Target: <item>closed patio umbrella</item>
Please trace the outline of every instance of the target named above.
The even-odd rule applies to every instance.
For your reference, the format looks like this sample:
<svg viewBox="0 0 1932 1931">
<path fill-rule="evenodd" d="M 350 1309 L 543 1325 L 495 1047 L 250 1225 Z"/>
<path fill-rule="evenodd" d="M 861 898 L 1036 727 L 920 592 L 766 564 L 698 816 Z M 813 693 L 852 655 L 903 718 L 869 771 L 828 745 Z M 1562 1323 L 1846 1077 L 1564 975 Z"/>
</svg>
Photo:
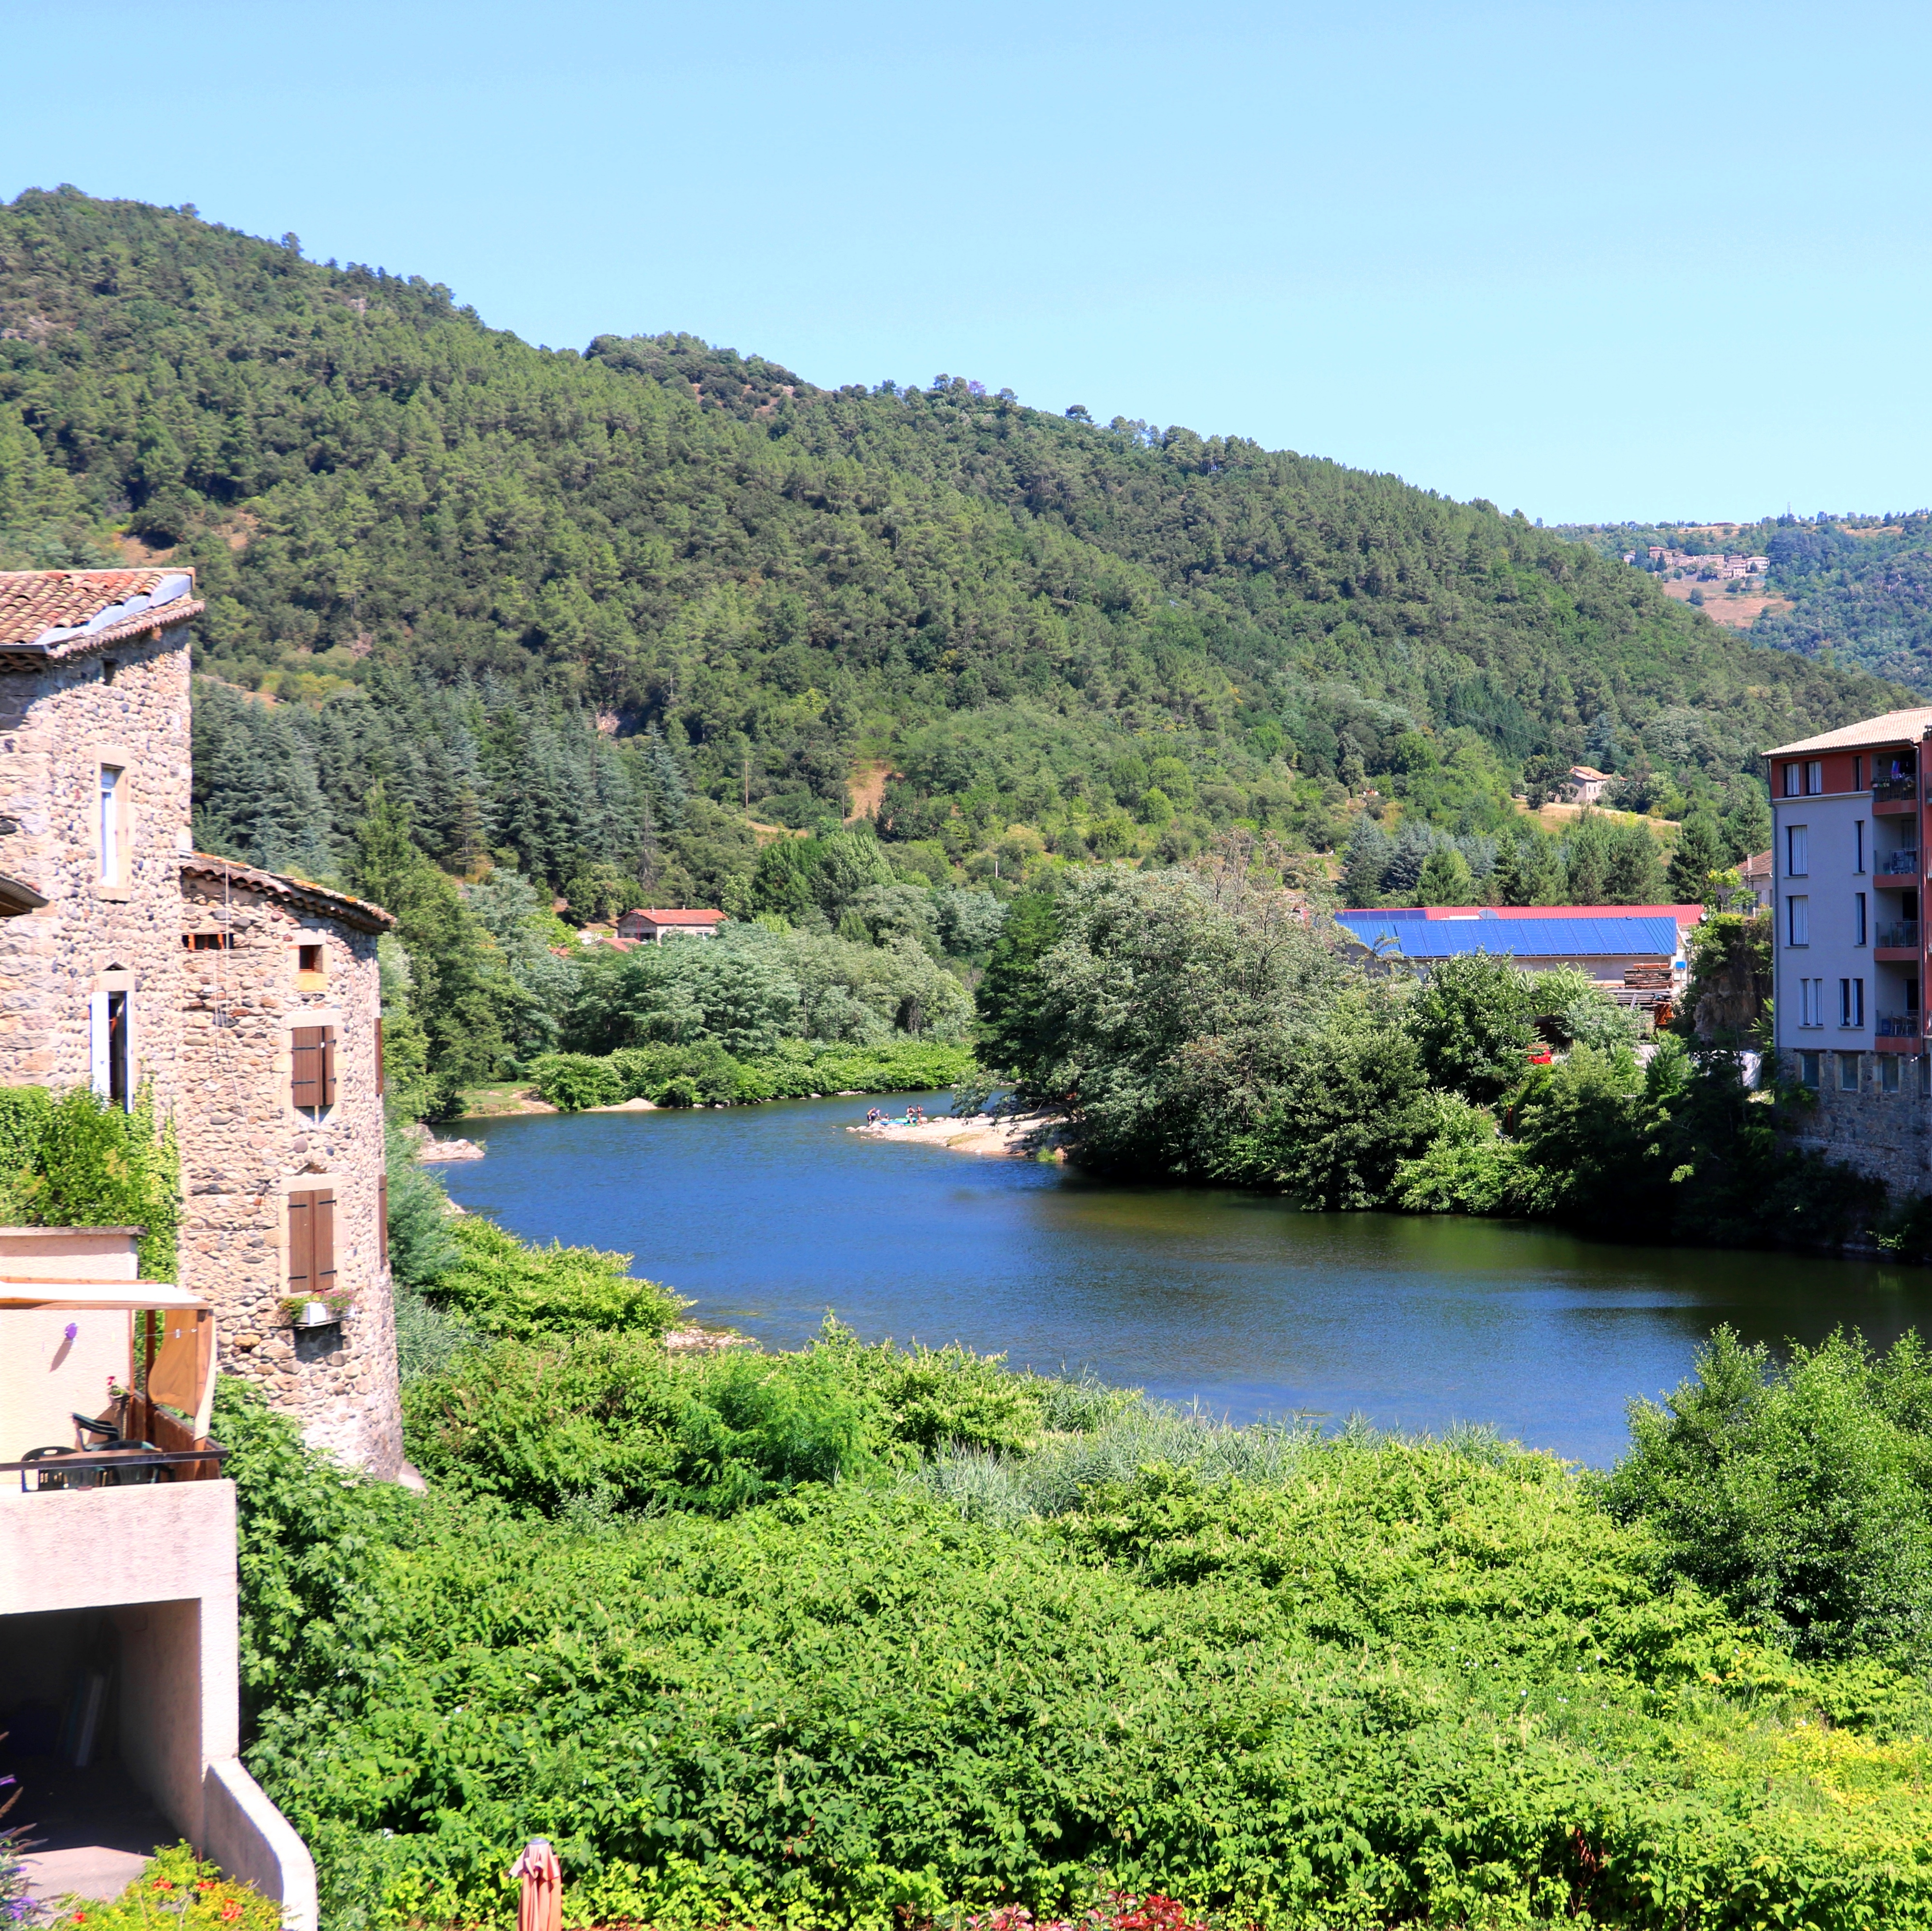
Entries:
<svg viewBox="0 0 1932 1931">
<path fill-rule="evenodd" d="M 518 1917 L 518 1931 L 562 1931 L 560 1865 L 548 1840 L 538 1839 L 529 1841 L 509 1874 L 521 1880 Z"/>
</svg>

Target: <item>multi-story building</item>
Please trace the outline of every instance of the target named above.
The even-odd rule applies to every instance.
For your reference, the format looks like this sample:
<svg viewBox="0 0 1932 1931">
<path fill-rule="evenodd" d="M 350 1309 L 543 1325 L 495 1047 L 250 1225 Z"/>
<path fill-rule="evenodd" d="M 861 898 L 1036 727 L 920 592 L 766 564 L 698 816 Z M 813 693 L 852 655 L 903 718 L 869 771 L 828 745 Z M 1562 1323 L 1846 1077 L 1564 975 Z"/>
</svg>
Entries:
<svg viewBox="0 0 1932 1931">
<path fill-rule="evenodd" d="M 1929 842 L 1924 767 L 1932 755 L 1932 707 L 1889 713 L 1767 752 L 1773 813 L 1775 1044 L 1803 1084 L 1818 1092 L 1820 1104 L 1802 1134 L 1907 1193 L 1924 1192 L 1931 1172 L 1922 1100 L 1932 1094 L 1932 1062 L 1925 1054 L 1926 924 L 1922 909 Z"/>
</svg>

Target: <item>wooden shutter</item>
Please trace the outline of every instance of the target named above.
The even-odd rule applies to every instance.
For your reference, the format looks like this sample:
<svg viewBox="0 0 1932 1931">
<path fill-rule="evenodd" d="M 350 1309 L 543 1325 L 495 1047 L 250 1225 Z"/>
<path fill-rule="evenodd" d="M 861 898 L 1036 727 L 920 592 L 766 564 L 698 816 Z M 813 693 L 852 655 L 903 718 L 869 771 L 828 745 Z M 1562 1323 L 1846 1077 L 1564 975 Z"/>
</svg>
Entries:
<svg viewBox="0 0 1932 1931">
<path fill-rule="evenodd" d="M 380 1016 L 374 1021 L 375 1072 L 375 1088 L 376 1096 L 382 1098 L 386 1094 L 383 1021 Z"/>
<path fill-rule="evenodd" d="M 323 1082 L 322 1046 L 326 1029 L 310 1026 L 294 1028 L 292 1033 L 291 1101 L 295 1107 L 313 1110 L 321 1106 Z"/>
<path fill-rule="evenodd" d="M 389 1247 L 388 1224 L 388 1188 L 386 1173 L 379 1177 L 378 1220 L 378 1239 L 379 1265 L 386 1268 L 389 1263 Z"/>
<path fill-rule="evenodd" d="M 311 1189 L 289 1195 L 289 1290 L 291 1295 L 319 1296 L 335 1285 L 334 1220 L 335 1197 L 332 1189 Z"/>
<path fill-rule="evenodd" d="M 296 1027 L 292 1032 L 291 1101 L 296 1107 L 311 1110 L 332 1106 L 336 1101 L 335 1036 L 332 1026 Z"/>
</svg>

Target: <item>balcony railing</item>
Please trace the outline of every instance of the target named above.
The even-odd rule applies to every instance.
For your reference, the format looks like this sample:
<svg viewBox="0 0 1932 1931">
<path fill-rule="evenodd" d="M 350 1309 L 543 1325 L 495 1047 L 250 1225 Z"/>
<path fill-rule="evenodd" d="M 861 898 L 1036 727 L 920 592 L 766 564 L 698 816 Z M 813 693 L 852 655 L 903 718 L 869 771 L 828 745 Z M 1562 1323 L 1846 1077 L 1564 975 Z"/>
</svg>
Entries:
<svg viewBox="0 0 1932 1931">
<path fill-rule="evenodd" d="M 1880 947 L 1917 948 L 1920 943 L 1920 926 L 1916 920 L 1900 920 L 1879 923 L 1876 929 L 1876 944 Z"/>
<path fill-rule="evenodd" d="M 1872 794 L 1875 801 L 1912 801 L 1917 797 L 1917 778 L 1914 776 L 1876 779 L 1872 786 Z"/>
<path fill-rule="evenodd" d="M 62 1491 L 194 1479 L 216 1473 L 231 1451 L 211 1441 L 184 1449 L 163 1449 L 146 1441 L 95 1452 L 56 1448 L 32 1452 L 21 1461 L 0 1463 L 0 1473 L 18 1473 L 22 1492 Z"/>
<path fill-rule="evenodd" d="M 1875 1018 L 1875 1032 L 1878 1037 L 1916 1038 L 1921 1035 L 1924 1026 L 1923 1015 L 1916 1013 L 1894 1014 L 1880 1013 Z"/>
<path fill-rule="evenodd" d="M 1874 874 L 1881 876 L 1916 875 L 1918 869 L 1918 853 L 1916 848 L 1903 848 L 1874 857 Z"/>
</svg>

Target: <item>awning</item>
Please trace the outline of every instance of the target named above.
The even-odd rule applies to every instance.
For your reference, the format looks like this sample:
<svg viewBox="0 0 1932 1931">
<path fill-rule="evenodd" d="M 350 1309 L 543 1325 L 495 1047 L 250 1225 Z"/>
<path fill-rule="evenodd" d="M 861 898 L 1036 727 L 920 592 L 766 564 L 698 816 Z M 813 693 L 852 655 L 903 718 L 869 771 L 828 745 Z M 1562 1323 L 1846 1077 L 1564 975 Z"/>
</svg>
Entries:
<svg viewBox="0 0 1932 1931">
<path fill-rule="evenodd" d="M 0 873 L 0 917 L 20 916 L 45 906 L 50 901 L 29 884 Z"/>
<path fill-rule="evenodd" d="M 127 1281 L 98 1281 L 0 1278 L 0 1310 L 20 1309 L 134 1311 L 157 1309 L 204 1310 L 212 1307 L 208 1299 L 170 1284 Z"/>
</svg>

